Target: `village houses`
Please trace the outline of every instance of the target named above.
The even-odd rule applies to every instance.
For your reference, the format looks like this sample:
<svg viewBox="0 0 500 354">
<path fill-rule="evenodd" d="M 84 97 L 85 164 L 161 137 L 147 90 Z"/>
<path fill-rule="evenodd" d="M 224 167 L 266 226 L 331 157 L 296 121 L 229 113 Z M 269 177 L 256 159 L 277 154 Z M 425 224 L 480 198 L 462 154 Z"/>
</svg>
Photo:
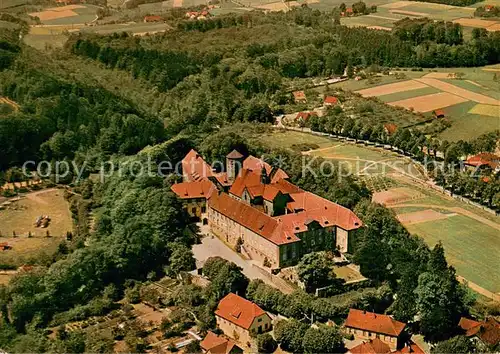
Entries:
<svg viewBox="0 0 500 354">
<path fill-rule="evenodd" d="M 224 334 L 240 343 L 244 343 L 251 347 L 252 339 L 255 335 L 268 332 L 272 329 L 272 322 L 271 318 L 267 313 L 254 303 L 233 293 L 228 293 L 219 303 L 215 315 L 217 324 Z"/>
<path fill-rule="evenodd" d="M 403 348 L 405 343 L 405 332 L 406 324 L 392 319 L 390 316 L 356 309 L 350 309 L 348 316 L 344 324 L 347 332 L 353 335 L 355 339 L 369 341 L 375 339 L 377 339 L 388 346 L 392 351 L 398 349 Z M 374 345 L 378 347 L 378 340 Z"/>
<path fill-rule="evenodd" d="M 233 247 L 239 244 L 246 255 L 275 271 L 285 267 L 296 265 L 304 254 L 315 251 L 330 250 L 337 250 L 344 253 L 351 249 L 354 233 L 362 226 L 362 222 L 351 210 L 302 189 L 288 181 L 288 174 L 279 168 L 274 168 L 265 162 L 252 156 L 245 157 L 235 150 L 226 156 L 226 172 L 214 172 L 195 150 L 191 150 L 182 161 L 183 175 L 184 182 L 172 186 L 172 191 L 182 200 L 189 214 L 209 226 L 211 233 L 215 235 Z"/>
</svg>

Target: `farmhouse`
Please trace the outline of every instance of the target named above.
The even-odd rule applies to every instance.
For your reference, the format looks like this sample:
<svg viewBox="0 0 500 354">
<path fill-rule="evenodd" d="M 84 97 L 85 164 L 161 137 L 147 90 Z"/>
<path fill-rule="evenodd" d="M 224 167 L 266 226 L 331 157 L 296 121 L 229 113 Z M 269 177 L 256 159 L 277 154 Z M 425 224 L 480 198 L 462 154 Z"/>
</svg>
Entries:
<svg viewBox="0 0 500 354">
<path fill-rule="evenodd" d="M 247 256 L 274 270 L 297 264 L 303 255 L 312 251 L 331 250 L 336 249 L 341 252 L 348 252 L 352 246 L 352 236 L 362 225 L 361 220 L 350 210 L 316 195 L 305 191 L 289 182 L 286 172 L 252 156 L 245 158 L 236 149 L 226 156 L 227 172 L 215 173 L 196 151 L 191 150 L 182 161 L 184 182 L 173 185 L 171 190 L 182 200 L 190 215 L 208 224 L 212 233 L 234 247 L 238 244 Z"/>
<path fill-rule="evenodd" d="M 443 110 L 441 109 L 437 109 L 432 112 L 432 113 L 435 118 L 444 118 L 445 116 L 445 114 Z"/>
<path fill-rule="evenodd" d="M 333 106 L 338 104 L 339 102 L 337 97 L 331 96 L 326 96 L 324 99 L 324 105 L 327 106 Z"/>
<path fill-rule="evenodd" d="M 376 338 L 389 346 L 391 350 L 402 348 L 404 344 L 404 331 L 407 324 L 394 320 L 390 316 L 354 309 L 350 309 L 347 319 L 344 324 L 344 326 L 347 330 L 347 332 L 353 334 L 356 340 L 370 340 Z"/>
<path fill-rule="evenodd" d="M 304 92 L 305 91 L 296 91 L 292 93 L 294 94 L 293 95 L 295 103 L 306 103 L 307 101 L 306 96 Z"/>
<path fill-rule="evenodd" d="M 236 344 L 233 340 L 225 338 L 217 335 L 209 330 L 206 336 L 200 343 L 203 353 L 212 354 L 230 354 L 243 353 L 243 350 L 238 346 Z"/>
<path fill-rule="evenodd" d="M 480 341 L 484 344 L 490 346 L 494 346 L 500 344 L 500 322 L 492 317 L 480 322 L 462 317 L 459 323 L 460 328 L 465 331 L 465 335 L 470 338 Z"/>
<path fill-rule="evenodd" d="M 313 116 L 317 116 L 317 113 L 315 112 L 300 112 L 296 115 L 295 120 L 295 121 L 300 122 L 298 121 L 306 122 Z"/>
<path fill-rule="evenodd" d="M 145 22 L 143 23 L 154 22 L 159 22 L 163 21 L 163 18 L 160 16 L 156 15 L 152 15 L 150 16 L 145 16 L 143 21 Z"/>
<path fill-rule="evenodd" d="M 480 153 L 469 158 L 465 161 L 465 165 L 473 167 L 484 168 L 491 169 L 493 172 L 500 168 L 500 157 L 494 154 L 490 153 Z"/>
<path fill-rule="evenodd" d="M 388 136 L 392 135 L 396 132 L 397 128 L 398 127 L 394 124 L 390 124 L 384 124 L 384 130 Z"/>
<path fill-rule="evenodd" d="M 254 303 L 239 296 L 231 292 L 221 300 L 215 313 L 216 321 L 219 328 L 229 337 L 241 343 L 251 343 L 253 334 L 258 334 L 270 331 L 272 328 L 272 321 L 270 317 L 267 313 Z"/>
</svg>

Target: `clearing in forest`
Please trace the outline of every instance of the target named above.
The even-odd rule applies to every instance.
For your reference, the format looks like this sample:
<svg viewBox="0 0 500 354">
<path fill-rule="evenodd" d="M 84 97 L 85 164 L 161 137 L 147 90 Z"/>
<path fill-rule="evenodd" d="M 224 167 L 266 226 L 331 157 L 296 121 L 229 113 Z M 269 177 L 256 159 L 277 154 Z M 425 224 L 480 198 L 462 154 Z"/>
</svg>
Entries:
<svg viewBox="0 0 500 354">
<path fill-rule="evenodd" d="M 468 113 L 472 114 L 476 114 L 489 116 L 496 117 L 500 117 L 500 107 L 498 106 L 492 105 L 478 104 L 468 111 Z"/>
<path fill-rule="evenodd" d="M 452 84 L 435 79 L 429 78 L 430 79 L 423 78 L 415 80 L 427 85 L 434 87 L 438 89 L 474 102 L 493 105 L 500 105 L 500 101 L 493 98 L 461 88 Z M 436 108 L 441 108 L 440 106 Z"/>
<path fill-rule="evenodd" d="M 467 102 L 468 100 L 462 97 L 445 92 L 433 94 L 423 96 L 406 99 L 388 103 L 393 106 L 402 107 L 408 109 L 412 109 L 418 112 L 430 112 L 436 109 L 442 108 L 454 105 L 460 103 Z"/>
<path fill-rule="evenodd" d="M 414 80 L 410 80 L 406 81 L 400 82 L 375 87 L 356 91 L 364 97 L 381 96 L 401 92 L 403 92 L 420 89 L 428 87 L 426 84 Z"/>
</svg>

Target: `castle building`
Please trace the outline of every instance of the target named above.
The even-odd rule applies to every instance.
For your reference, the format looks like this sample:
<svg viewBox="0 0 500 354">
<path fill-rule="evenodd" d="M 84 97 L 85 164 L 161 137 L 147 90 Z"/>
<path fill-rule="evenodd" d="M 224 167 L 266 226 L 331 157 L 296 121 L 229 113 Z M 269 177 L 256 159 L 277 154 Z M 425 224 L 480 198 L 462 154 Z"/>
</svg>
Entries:
<svg viewBox="0 0 500 354">
<path fill-rule="evenodd" d="M 303 255 L 314 251 L 337 250 L 344 253 L 350 251 L 355 232 L 362 226 L 362 222 L 351 210 L 302 189 L 288 181 L 288 176 L 285 171 L 273 167 L 261 160 L 252 156 L 245 158 L 235 150 L 228 155 L 226 161 L 226 172 L 215 173 L 196 151 L 191 150 L 182 162 L 184 182 L 172 186 L 172 190 L 184 201 L 189 213 L 199 218 L 210 227 L 212 233 L 233 247 L 240 244 L 244 252 L 252 258 L 275 270 L 297 264 Z M 194 185 L 196 184 L 205 183 L 203 189 Z M 190 193 L 191 188 L 197 191 Z"/>
</svg>

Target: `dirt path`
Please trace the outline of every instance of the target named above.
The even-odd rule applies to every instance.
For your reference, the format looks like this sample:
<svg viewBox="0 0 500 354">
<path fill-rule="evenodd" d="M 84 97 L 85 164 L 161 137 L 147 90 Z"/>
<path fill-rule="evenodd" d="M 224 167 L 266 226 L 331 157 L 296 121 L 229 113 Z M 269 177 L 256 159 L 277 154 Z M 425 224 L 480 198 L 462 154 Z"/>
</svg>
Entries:
<svg viewBox="0 0 500 354">
<path fill-rule="evenodd" d="M 471 218 L 482 223 L 494 228 L 500 231 L 500 224 L 497 223 L 480 216 L 474 213 L 464 209 L 460 207 L 450 207 L 438 205 L 430 204 L 396 204 L 392 205 L 388 205 L 385 207 L 389 208 L 410 207 L 436 208 L 451 211 Z"/>
<path fill-rule="evenodd" d="M 462 283 L 467 282 L 468 287 L 480 294 L 491 299 L 495 301 L 500 302 L 500 295 L 494 293 L 476 284 L 469 281 L 461 276 L 457 275 L 457 279 Z"/>
</svg>

